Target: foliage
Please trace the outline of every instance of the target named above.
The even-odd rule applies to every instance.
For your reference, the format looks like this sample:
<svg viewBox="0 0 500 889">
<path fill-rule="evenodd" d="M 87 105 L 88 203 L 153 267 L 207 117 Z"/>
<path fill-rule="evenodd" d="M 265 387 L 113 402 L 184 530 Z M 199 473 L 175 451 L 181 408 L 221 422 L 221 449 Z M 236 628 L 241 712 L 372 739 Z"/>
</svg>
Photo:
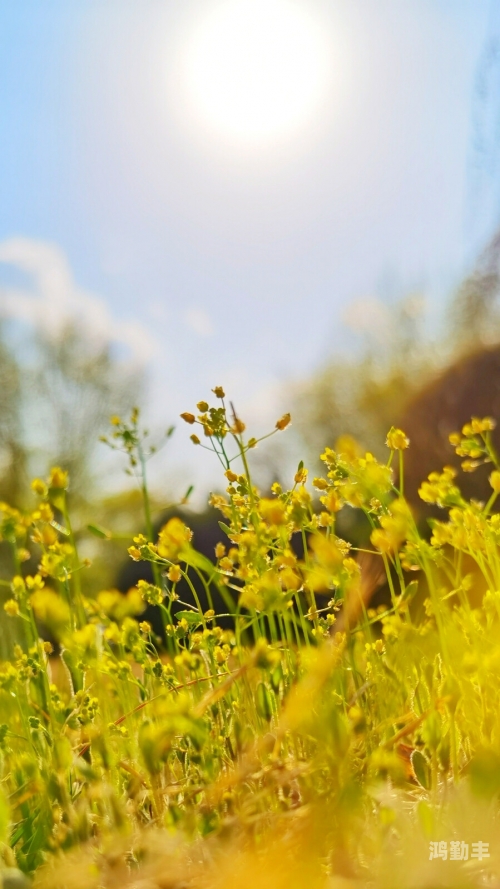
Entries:
<svg viewBox="0 0 500 889">
<path fill-rule="evenodd" d="M 143 375 L 137 367 L 131 370 L 115 356 L 107 343 L 99 344 L 84 330 L 68 326 L 54 336 L 38 329 L 17 331 L 19 341 L 15 350 L 9 344 L 15 339 L 13 331 L 0 318 L 0 499 L 19 509 L 30 501 L 30 476 L 47 471 L 53 460 L 69 469 L 72 478 L 71 501 L 76 538 L 81 539 L 81 530 L 90 522 L 106 524 L 109 512 L 116 507 L 98 492 L 100 473 L 95 456 L 98 435 L 107 428 L 109 403 L 121 410 L 129 410 L 141 391 Z M 121 552 L 109 546 L 106 561 L 96 562 L 86 578 L 87 583 L 109 584 Z M 128 512 L 128 527 L 136 521 L 137 510 L 128 494 L 122 494 L 120 505 L 122 527 Z M 8 579 L 13 569 L 10 549 L 0 541 L 0 578 Z M 6 654 L 6 639 L 0 628 L 0 658 Z M 90 555 L 96 548 L 96 540 L 83 542 Z M 0 608 L 4 601 L 0 590 Z"/>
<path fill-rule="evenodd" d="M 485 462 L 492 465 L 489 503 L 465 503 L 453 471 L 435 472 L 421 486 L 421 497 L 443 508 L 443 520 L 434 524 L 431 542 L 421 539 L 404 496 L 404 455 L 409 443 L 403 431 L 391 428 L 387 436 L 388 460 L 383 463 L 348 439 L 320 455 L 325 471 L 308 485 L 308 470 L 300 463 L 289 491 L 274 484 L 271 496 L 262 496 L 252 482 L 248 455 L 257 445 L 218 386 L 215 407 L 200 401 L 196 413 L 183 413 L 196 445 L 214 450 L 227 482 L 225 494 L 211 495 L 229 542 L 217 547 L 214 564 L 192 549 L 190 529 L 179 519 L 170 519 L 154 540 L 151 525 L 131 542 L 130 557 L 154 565 L 154 583 L 141 582 L 124 597 L 112 589 L 85 596 L 81 579 L 88 566 L 80 556 L 67 505 L 68 473 L 58 467 L 32 484 L 37 503 L 28 513 L 1 504 L 1 534 L 16 563 L 3 618 L 22 627 L 24 640 L 0 669 L 0 848 L 5 866 L 5 884 L 34 871 L 36 887 L 95 889 L 102 887 L 246 887 L 258 881 L 263 887 L 370 887 L 481 886 L 493 875 L 500 877 L 498 834 L 500 779 L 500 692 L 498 684 L 500 627 L 500 515 L 492 511 L 500 490 L 500 465 L 491 444 L 492 419 L 473 420 L 451 441 L 469 470 Z M 128 422 L 114 417 L 110 442 L 126 450 L 132 471 L 138 471 L 148 514 L 145 462 L 138 412 Z M 363 510 L 371 528 L 371 548 L 362 555 L 336 534 L 336 516 L 343 504 Z M 197 608 L 193 577 L 201 577 L 208 594 L 218 587 L 234 620 L 234 630 L 222 630 L 213 611 Z M 489 843 L 489 858 L 429 860 L 429 843 Z M 147 623 L 137 621 L 145 601 L 160 605 L 168 647 L 163 651 Z M 389 601 L 376 612 L 369 604 L 379 561 L 386 573 Z M 181 576 L 191 584 L 193 598 L 174 619 L 171 608 Z M 58 656 L 38 636 L 37 619 L 49 627 L 61 650 Z M 28 545 L 38 548 L 38 569 L 32 576 L 22 573 Z M 304 557 L 297 557 L 291 539 L 297 532 L 305 541 Z M 285 414 L 271 434 L 280 434 L 291 422 Z"/>
<path fill-rule="evenodd" d="M 14 350 L 9 348 L 5 325 L 0 330 L 0 404 L 2 420 L 0 435 L 0 496 L 16 506 L 24 505 L 29 491 L 29 478 L 35 472 L 44 472 L 53 460 L 71 471 L 73 500 L 90 500 L 90 489 L 95 477 L 93 462 L 97 437 L 106 427 L 110 403 L 115 404 L 118 410 L 129 410 L 137 399 L 142 387 L 142 375 L 138 368 L 128 369 L 114 355 L 108 343 L 98 344 L 86 332 L 68 324 L 56 337 L 38 329 L 24 334 Z"/>
<path fill-rule="evenodd" d="M 307 379 L 301 381 L 290 391 L 297 430 L 312 464 L 326 443 L 333 443 L 342 435 L 352 435 L 378 457 L 382 459 L 384 436 L 390 425 L 403 415 L 408 402 L 449 358 L 455 349 L 441 346 L 437 351 L 426 338 L 421 322 L 421 301 L 411 296 L 396 304 L 390 311 L 380 304 L 379 309 L 382 317 L 366 333 L 361 351 L 347 356 L 334 354 Z M 357 333 L 364 333 L 363 327 Z"/>
<path fill-rule="evenodd" d="M 497 346 L 500 340 L 500 316 L 498 311 L 500 234 L 496 232 L 450 299 L 445 311 L 443 330 L 430 339 L 429 324 L 424 324 L 423 301 L 411 294 L 389 307 L 374 300 L 360 301 L 357 312 L 351 309 L 349 321 L 358 335 L 364 334 L 363 346 L 358 354 L 342 355 L 333 353 L 308 379 L 300 381 L 290 392 L 297 430 L 310 460 L 314 462 L 325 442 L 332 443 L 344 434 L 351 434 L 382 459 L 381 446 L 385 432 L 392 422 L 405 423 L 415 399 L 445 371 L 457 362 L 488 347 Z"/>
</svg>

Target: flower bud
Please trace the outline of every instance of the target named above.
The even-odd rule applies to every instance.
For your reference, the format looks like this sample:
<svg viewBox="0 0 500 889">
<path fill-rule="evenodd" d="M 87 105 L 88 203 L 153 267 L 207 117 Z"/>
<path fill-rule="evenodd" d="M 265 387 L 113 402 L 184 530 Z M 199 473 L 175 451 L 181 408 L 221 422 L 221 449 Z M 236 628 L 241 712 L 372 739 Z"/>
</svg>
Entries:
<svg viewBox="0 0 500 889">
<path fill-rule="evenodd" d="M 290 413 L 285 413 L 276 423 L 275 429 L 282 431 L 289 425 L 291 421 L 291 417 Z"/>
<path fill-rule="evenodd" d="M 403 450 L 409 447 L 409 440 L 402 430 L 392 426 L 387 435 L 386 446 L 392 450 Z"/>
</svg>

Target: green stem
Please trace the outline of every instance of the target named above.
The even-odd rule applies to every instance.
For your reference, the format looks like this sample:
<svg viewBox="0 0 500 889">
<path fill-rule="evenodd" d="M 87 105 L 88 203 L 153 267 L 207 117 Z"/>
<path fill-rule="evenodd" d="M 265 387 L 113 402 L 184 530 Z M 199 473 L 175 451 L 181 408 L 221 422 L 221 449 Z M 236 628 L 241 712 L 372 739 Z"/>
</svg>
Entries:
<svg viewBox="0 0 500 889">
<path fill-rule="evenodd" d="M 65 526 L 68 532 L 69 538 L 73 551 L 74 557 L 76 564 L 76 569 L 72 573 L 73 586 L 75 597 L 76 612 L 78 619 L 78 623 L 80 630 L 86 623 L 85 610 L 83 604 L 81 585 L 81 580 L 79 572 L 80 564 L 76 542 L 67 506 L 66 493 L 64 492 L 62 500 L 62 505 L 61 510 Z"/>
<path fill-rule="evenodd" d="M 154 543 L 154 536 L 150 500 L 147 482 L 146 467 L 146 463 L 143 450 L 139 441 L 137 447 L 137 451 L 139 459 L 141 471 L 141 490 L 143 501 L 147 538 L 149 542 Z M 161 586 L 161 576 L 158 565 L 153 560 L 151 563 L 152 567 L 154 582 L 156 586 Z"/>
</svg>

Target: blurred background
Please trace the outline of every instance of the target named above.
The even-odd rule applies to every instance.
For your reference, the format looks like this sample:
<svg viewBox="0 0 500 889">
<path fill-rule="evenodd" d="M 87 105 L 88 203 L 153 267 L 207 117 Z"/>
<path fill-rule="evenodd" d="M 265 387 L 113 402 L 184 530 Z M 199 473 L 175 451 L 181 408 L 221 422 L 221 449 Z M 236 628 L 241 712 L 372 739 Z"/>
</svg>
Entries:
<svg viewBox="0 0 500 889">
<path fill-rule="evenodd" d="M 253 434 L 267 432 L 286 409 L 293 413 L 291 432 L 254 452 L 255 471 L 264 488 L 276 476 L 286 483 L 300 457 L 312 465 L 323 447 L 348 432 L 377 453 L 383 450 L 386 429 L 406 415 L 414 399 L 451 367 L 479 351 L 499 349 L 500 171 L 500 0 L 183 0 L 52 0 L 35 4 L 19 0 L 0 7 L 0 496 L 18 506 L 30 506 L 29 478 L 58 462 L 71 469 L 73 502 L 83 528 L 90 515 L 124 532 L 141 524 L 137 494 L 122 472 L 126 462 L 97 442 L 112 414 L 124 414 L 137 403 L 158 444 L 172 423 L 176 432 L 149 465 L 157 511 L 178 499 L 194 483 L 193 505 L 202 510 L 210 490 L 223 487 L 216 460 L 189 443 L 189 430 L 177 417 L 222 384 Z"/>
</svg>

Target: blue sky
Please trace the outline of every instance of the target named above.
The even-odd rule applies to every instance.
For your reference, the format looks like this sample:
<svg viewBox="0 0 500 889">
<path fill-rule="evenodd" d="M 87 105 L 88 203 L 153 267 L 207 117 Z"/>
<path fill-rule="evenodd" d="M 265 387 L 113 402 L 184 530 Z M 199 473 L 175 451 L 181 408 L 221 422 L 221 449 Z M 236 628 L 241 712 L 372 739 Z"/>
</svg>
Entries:
<svg viewBox="0 0 500 889">
<path fill-rule="evenodd" d="M 349 306 L 378 298 L 386 305 L 407 292 L 424 292 L 433 319 L 495 221 L 496 207 L 480 194 L 474 174 L 472 111 L 475 80 L 491 9 L 486 0 L 289 0 L 307 8 L 332 52 L 332 72 L 319 113 L 291 135 L 259 147 L 237 144 L 207 129 L 179 92 L 179 72 L 192 32 L 219 0 L 115 1 L 6 0 L 0 7 L 0 293 L 5 310 L 30 322 L 58 312 L 76 313 L 100 334 L 124 343 L 151 368 L 154 419 L 166 422 L 222 382 L 243 406 L 276 409 L 282 383 L 310 372 L 329 356 L 353 347 L 354 339 L 345 320 Z M 191 461 L 178 449 L 177 460 Z"/>
</svg>

